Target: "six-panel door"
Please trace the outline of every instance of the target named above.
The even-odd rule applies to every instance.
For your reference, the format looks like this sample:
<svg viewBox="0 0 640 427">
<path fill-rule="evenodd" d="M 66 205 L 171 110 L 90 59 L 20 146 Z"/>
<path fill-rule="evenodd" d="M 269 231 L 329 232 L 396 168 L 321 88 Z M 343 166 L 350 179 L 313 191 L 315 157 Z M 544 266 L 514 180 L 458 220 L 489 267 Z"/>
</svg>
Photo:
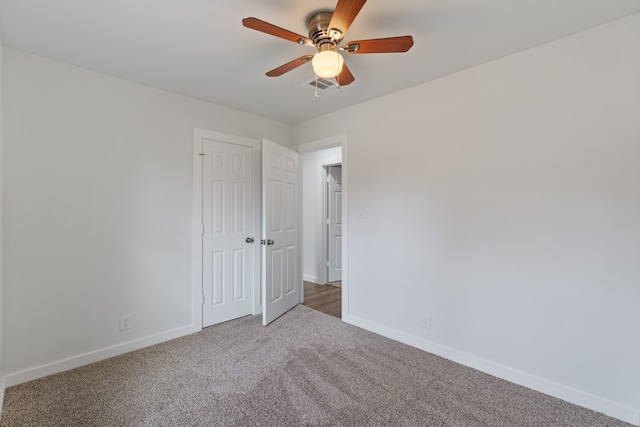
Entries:
<svg viewBox="0 0 640 427">
<path fill-rule="evenodd" d="M 203 310 L 203 327 L 252 314 L 254 257 L 252 243 L 245 241 L 254 235 L 253 178 L 253 153 L 250 147 L 206 139 L 203 139 L 203 290 L 204 297 Z"/>
</svg>

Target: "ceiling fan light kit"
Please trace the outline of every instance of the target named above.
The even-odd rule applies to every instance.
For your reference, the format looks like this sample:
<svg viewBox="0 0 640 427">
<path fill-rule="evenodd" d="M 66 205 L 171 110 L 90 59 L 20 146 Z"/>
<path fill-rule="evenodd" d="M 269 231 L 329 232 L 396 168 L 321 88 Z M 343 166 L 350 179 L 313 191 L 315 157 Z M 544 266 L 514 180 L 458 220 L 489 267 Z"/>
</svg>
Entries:
<svg viewBox="0 0 640 427">
<path fill-rule="evenodd" d="M 323 78 L 332 78 L 338 76 L 342 70 L 344 63 L 343 57 L 334 49 L 328 49 L 326 50 L 322 50 L 315 54 L 312 60 L 312 66 L 316 75 Z"/>
<path fill-rule="evenodd" d="M 340 46 L 341 41 L 355 18 L 367 0 L 339 0 L 333 12 L 324 10 L 311 14 L 307 20 L 307 25 L 309 32 L 309 38 L 260 20 L 256 18 L 245 18 L 242 23 L 245 27 L 291 41 L 302 45 L 316 47 L 316 55 L 305 55 L 266 73 L 270 77 L 279 76 L 310 61 L 316 76 L 324 78 L 336 78 L 340 85 L 347 85 L 355 81 L 339 50 L 352 54 L 406 52 L 413 46 L 413 40 L 411 36 L 405 36 L 355 41 L 347 43 L 345 47 Z"/>
</svg>

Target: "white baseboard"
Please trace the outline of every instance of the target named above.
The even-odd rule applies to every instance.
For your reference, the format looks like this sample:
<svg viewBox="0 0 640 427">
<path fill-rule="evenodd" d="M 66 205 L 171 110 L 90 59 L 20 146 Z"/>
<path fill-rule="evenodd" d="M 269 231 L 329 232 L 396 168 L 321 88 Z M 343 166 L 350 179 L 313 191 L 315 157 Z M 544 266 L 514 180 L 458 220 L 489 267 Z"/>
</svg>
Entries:
<svg viewBox="0 0 640 427">
<path fill-rule="evenodd" d="M 354 316 L 345 316 L 342 320 L 347 323 L 417 348 L 508 381 L 563 400 L 573 404 L 587 408 L 640 427 L 640 411 L 602 398 L 513 369 L 457 350 L 392 329 Z"/>
<path fill-rule="evenodd" d="M 6 384 L 4 376 L 0 378 L 0 419 L 1 421 L 2 415 L 4 399 Z"/>
<path fill-rule="evenodd" d="M 324 283 L 320 283 L 320 279 L 318 277 L 314 276 L 307 275 L 303 275 L 303 280 L 309 282 L 316 284 L 322 284 Z"/>
<path fill-rule="evenodd" d="M 94 351 L 44 365 L 9 374 L 4 377 L 2 391 L 4 391 L 4 387 L 9 387 L 40 378 L 83 366 L 146 347 L 191 334 L 197 329 L 192 325 L 179 328 L 153 335 Z"/>
</svg>

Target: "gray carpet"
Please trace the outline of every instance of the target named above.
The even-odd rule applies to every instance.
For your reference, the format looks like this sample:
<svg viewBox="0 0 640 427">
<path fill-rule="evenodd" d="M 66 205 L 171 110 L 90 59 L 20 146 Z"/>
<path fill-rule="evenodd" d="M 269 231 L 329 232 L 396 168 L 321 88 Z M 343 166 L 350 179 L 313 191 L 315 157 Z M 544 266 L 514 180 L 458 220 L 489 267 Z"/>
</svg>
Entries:
<svg viewBox="0 0 640 427">
<path fill-rule="evenodd" d="M 258 316 L 247 317 L 208 328 L 202 332 L 7 389 L 1 426 L 302 426 L 306 425 L 339 426 L 623 426 L 630 425 L 603 415 L 521 387 L 343 323 L 338 319 L 299 305 L 268 327 L 262 327 Z"/>
</svg>

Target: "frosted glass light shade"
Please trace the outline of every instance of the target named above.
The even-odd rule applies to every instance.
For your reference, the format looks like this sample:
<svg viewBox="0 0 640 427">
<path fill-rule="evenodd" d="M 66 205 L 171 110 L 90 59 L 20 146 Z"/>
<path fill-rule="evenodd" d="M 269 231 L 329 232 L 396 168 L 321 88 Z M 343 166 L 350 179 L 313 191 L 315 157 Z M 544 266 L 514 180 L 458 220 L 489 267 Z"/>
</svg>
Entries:
<svg viewBox="0 0 640 427">
<path fill-rule="evenodd" d="M 340 54 L 333 50 L 326 50 L 316 53 L 312 60 L 312 66 L 316 75 L 320 77 L 327 78 L 335 77 L 341 72 L 344 62 L 344 60 Z"/>
</svg>

